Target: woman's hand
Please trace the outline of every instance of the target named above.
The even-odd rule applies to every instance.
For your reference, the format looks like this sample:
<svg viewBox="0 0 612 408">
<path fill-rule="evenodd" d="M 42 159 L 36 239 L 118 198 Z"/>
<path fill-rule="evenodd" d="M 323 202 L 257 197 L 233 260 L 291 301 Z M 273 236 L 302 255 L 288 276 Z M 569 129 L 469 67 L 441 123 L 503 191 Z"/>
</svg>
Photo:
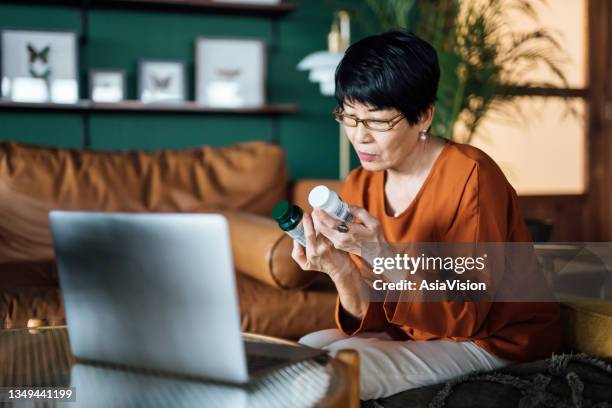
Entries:
<svg viewBox="0 0 612 408">
<path fill-rule="evenodd" d="M 369 263 L 375 252 L 386 246 L 386 241 L 383 234 L 378 220 L 361 207 L 350 205 L 349 209 L 354 218 L 353 222 L 347 223 L 348 232 L 340 232 L 337 228 L 342 222 L 332 217 L 324 211 L 320 209 L 315 209 L 313 216 L 316 230 L 327 238 L 333 245 L 337 249 L 360 256 Z M 363 251 L 364 244 L 371 245 L 370 251 Z M 365 252 L 372 253 L 371 256 L 366 256 Z"/>
<path fill-rule="evenodd" d="M 369 301 L 369 288 L 362 278 L 356 266 L 350 258 L 347 252 L 336 249 L 330 240 L 323 235 L 316 233 L 312 218 L 309 214 L 304 214 L 302 219 L 306 244 L 305 249 L 295 240 L 292 253 L 292 257 L 302 269 L 319 271 L 329 274 L 335 285 L 342 305 L 349 314 L 358 319 L 363 318 L 367 309 Z"/>
<path fill-rule="evenodd" d="M 295 240 L 291 256 L 303 270 L 310 270 L 323 272 L 328 274 L 333 277 L 337 274 L 355 268 L 347 253 L 334 248 L 334 246 L 325 236 L 316 234 L 312 219 L 309 214 L 304 213 L 302 221 L 303 225 L 306 244 L 305 249 Z"/>
</svg>

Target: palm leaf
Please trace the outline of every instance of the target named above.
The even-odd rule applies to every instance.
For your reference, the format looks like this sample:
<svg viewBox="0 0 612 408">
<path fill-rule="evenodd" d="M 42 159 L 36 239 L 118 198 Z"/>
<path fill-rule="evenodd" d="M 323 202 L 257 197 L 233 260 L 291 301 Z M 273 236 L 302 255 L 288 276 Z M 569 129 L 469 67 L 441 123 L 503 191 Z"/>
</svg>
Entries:
<svg viewBox="0 0 612 408">
<path fill-rule="evenodd" d="M 455 138 L 454 131 L 457 122 L 467 131 L 466 142 L 476 135 L 485 117 L 496 116 L 526 120 L 518 102 L 520 98 L 508 83 L 509 78 L 515 79 L 514 87 L 519 86 L 526 89 L 538 87 L 554 87 L 555 80 L 568 87 L 563 67 L 569 60 L 556 33 L 544 28 L 523 32 L 513 31 L 508 21 L 508 15 L 523 17 L 538 23 L 537 5 L 549 6 L 547 0 L 486 0 L 482 1 L 438 0 L 425 1 L 407 0 L 365 0 L 368 8 L 384 30 L 399 27 L 416 32 L 431 43 L 438 52 L 441 69 L 441 77 L 433 126 L 433 132 L 448 138 Z M 554 80 L 537 82 L 525 80 L 525 74 L 539 66 L 546 67 Z"/>
</svg>

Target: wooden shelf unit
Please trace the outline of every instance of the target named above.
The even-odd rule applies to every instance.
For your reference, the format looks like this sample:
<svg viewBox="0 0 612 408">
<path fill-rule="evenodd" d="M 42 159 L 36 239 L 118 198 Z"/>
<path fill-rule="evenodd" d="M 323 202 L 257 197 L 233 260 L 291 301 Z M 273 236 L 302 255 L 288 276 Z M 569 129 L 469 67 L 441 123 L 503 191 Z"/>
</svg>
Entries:
<svg viewBox="0 0 612 408">
<path fill-rule="evenodd" d="M 0 100 L 0 111 L 7 111 L 11 110 L 15 111 L 64 112 L 106 112 L 111 113 L 115 112 L 120 113 L 153 113 L 204 114 L 267 115 L 271 116 L 274 115 L 289 114 L 298 112 L 298 105 L 290 104 L 271 104 L 258 107 L 240 108 L 216 108 L 203 106 L 195 102 L 191 101 L 180 103 L 145 103 L 135 100 L 129 100 L 113 103 L 98 103 L 88 100 L 81 100 L 73 104 L 51 103 L 41 103 L 19 102 Z"/>
<path fill-rule="evenodd" d="M 277 49 L 279 33 L 278 20 L 298 9 L 295 4 L 283 2 L 276 4 L 241 3 L 237 1 L 192 0 L 0 0 L 0 4 L 10 3 L 24 5 L 33 4 L 77 7 L 80 9 L 81 27 L 79 36 L 80 48 L 88 46 L 89 11 L 93 9 L 129 9 L 151 11 L 191 12 L 205 14 L 230 15 L 271 18 L 272 37 L 269 46 L 271 52 Z M 83 148 L 90 146 L 89 123 L 90 114 L 105 113 L 139 113 L 231 115 L 266 116 L 272 117 L 272 140 L 276 142 L 280 141 L 278 115 L 297 113 L 300 109 L 294 104 L 267 104 L 259 107 L 247 108 L 213 108 L 203 106 L 193 101 L 174 104 L 146 104 L 136 100 L 130 100 L 114 103 L 96 103 L 90 100 L 83 100 L 70 104 L 48 103 L 30 103 L 9 101 L 0 99 L 0 111 L 45 112 L 54 112 L 77 113 L 83 118 Z"/>
</svg>

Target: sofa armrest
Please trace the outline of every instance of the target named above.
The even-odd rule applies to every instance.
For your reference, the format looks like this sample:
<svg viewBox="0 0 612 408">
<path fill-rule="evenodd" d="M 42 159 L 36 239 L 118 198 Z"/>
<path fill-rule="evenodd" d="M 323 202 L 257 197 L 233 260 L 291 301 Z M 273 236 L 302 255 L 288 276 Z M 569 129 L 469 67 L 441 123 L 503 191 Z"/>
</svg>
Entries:
<svg viewBox="0 0 612 408">
<path fill-rule="evenodd" d="M 291 186 L 290 193 L 291 191 L 291 199 L 293 203 L 301 207 L 305 211 L 311 212 L 312 208 L 308 202 L 308 195 L 313 188 L 318 185 L 324 185 L 338 193 L 340 193 L 343 184 L 343 180 L 331 179 L 303 179 L 294 182 Z"/>
<path fill-rule="evenodd" d="M 293 240 L 282 231 L 272 219 L 258 215 L 242 212 L 228 212 L 223 212 L 229 224 L 233 255 L 235 268 L 239 271 L 271 286 L 283 289 L 293 289 L 305 287 L 315 279 L 318 273 L 310 271 L 303 271 L 291 257 Z"/>
</svg>

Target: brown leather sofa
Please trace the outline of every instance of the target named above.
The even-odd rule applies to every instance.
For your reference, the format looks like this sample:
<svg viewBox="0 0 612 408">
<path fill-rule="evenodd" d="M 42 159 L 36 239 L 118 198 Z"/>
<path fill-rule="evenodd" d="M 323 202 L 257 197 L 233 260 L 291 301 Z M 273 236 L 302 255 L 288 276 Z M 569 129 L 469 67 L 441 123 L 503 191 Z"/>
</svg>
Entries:
<svg viewBox="0 0 612 408">
<path fill-rule="evenodd" d="M 283 150 L 277 146 L 256 142 L 215 149 L 207 147 L 178 151 L 108 153 L 28 146 L 0 141 L 0 314 L 3 328 L 24 327 L 30 319 L 41 319 L 45 325 L 66 324 L 54 261 L 47 214 L 52 209 L 142 212 L 222 212 L 229 221 L 240 302 L 242 330 L 294 339 L 314 330 L 333 327 L 333 311 L 336 295 L 330 282 L 323 274 L 301 271 L 290 257 L 291 240 L 279 230 L 269 215 L 276 200 L 287 198 L 308 210 L 307 196 L 312 186 L 323 183 L 338 191 L 341 182 L 330 180 L 303 180 L 289 186 Z M 566 302 L 562 306 L 565 348 L 604 356 L 612 356 L 612 305 L 605 302 Z"/>
<path fill-rule="evenodd" d="M 311 187 L 323 181 L 317 180 L 304 180 L 289 186 L 283 149 L 260 141 L 215 149 L 206 147 L 185 150 L 149 152 L 101 152 L 31 146 L 1 141 L 0 146 L 0 313 L 3 328 L 25 327 L 31 319 L 41 319 L 43 324 L 56 325 L 65 324 L 64 314 L 48 221 L 48 212 L 53 209 L 134 212 L 222 212 L 229 221 L 241 310 L 242 330 L 289 338 L 297 338 L 311 331 L 333 327 L 333 312 L 336 296 L 330 281 L 323 274 L 302 271 L 290 257 L 292 241 L 276 225 L 270 217 L 271 209 L 278 200 L 287 198 L 309 209 L 306 198 Z M 338 188 L 339 182 L 325 181 L 331 188 Z"/>
</svg>

